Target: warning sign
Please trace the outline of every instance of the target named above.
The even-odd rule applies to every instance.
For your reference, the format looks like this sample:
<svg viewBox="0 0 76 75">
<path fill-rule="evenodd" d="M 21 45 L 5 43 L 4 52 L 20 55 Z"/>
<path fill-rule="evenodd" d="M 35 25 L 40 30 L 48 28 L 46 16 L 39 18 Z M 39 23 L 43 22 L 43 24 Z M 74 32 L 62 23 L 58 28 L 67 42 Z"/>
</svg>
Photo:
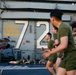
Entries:
<svg viewBox="0 0 76 75">
<path fill-rule="evenodd" d="M 20 35 L 19 25 L 9 24 L 4 24 L 4 35 L 5 37 L 10 36 L 15 37 Z"/>
</svg>

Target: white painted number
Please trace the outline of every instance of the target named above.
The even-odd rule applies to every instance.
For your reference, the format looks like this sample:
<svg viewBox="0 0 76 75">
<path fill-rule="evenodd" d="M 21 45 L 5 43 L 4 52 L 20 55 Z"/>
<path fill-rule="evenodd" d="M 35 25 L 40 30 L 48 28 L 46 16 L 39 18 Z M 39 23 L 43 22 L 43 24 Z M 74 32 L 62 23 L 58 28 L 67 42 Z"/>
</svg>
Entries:
<svg viewBox="0 0 76 75">
<path fill-rule="evenodd" d="M 15 23 L 20 23 L 18 24 L 22 23 L 23 24 L 24 22 L 24 25 L 21 33 L 17 43 L 15 48 L 18 49 L 19 48 L 24 35 L 26 31 L 28 25 L 28 21 L 15 21 Z"/>
<path fill-rule="evenodd" d="M 47 48 L 47 45 L 40 45 L 41 40 L 42 40 L 49 31 L 49 23 L 48 22 L 44 22 L 43 20 L 43 22 L 39 21 L 37 22 L 37 26 L 41 26 L 42 24 L 46 26 L 46 30 L 44 32 L 39 38 L 37 41 L 37 48 L 43 48 L 41 47 Z"/>
<path fill-rule="evenodd" d="M 46 28 L 44 32 L 39 38 L 37 41 L 37 48 L 39 48 L 43 47 L 47 48 L 47 46 L 45 45 L 40 45 L 40 43 L 47 33 L 48 31 L 49 33 L 49 23 L 48 22 L 44 22 L 43 20 L 43 22 L 39 21 L 37 22 L 37 26 L 41 26 L 42 24 L 46 26 Z M 28 21 L 15 21 L 15 23 L 19 23 L 20 25 L 20 23 L 24 23 L 24 25 L 21 33 L 17 43 L 15 48 L 18 49 L 20 47 L 22 39 L 23 39 L 25 33 L 28 26 Z"/>
</svg>

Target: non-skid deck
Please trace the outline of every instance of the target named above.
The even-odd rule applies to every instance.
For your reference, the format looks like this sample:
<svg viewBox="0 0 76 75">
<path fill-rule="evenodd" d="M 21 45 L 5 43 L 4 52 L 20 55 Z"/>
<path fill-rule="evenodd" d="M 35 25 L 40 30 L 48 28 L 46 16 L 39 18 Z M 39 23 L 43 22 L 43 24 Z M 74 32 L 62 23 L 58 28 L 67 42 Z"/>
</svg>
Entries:
<svg viewBox="0 0 76 75">
<path fill-rule="evenodd" d="M 0 64 L 0 69 L 2 70 L 2 74 L 0 75 L 53 75 L 46 69 L 45 65 L 39 65 L 37 64 L 33 65 L 35 64 L 29 65 L 24 64 L 20 65 L 14 65 L 4 64 Z"/>
</svg>

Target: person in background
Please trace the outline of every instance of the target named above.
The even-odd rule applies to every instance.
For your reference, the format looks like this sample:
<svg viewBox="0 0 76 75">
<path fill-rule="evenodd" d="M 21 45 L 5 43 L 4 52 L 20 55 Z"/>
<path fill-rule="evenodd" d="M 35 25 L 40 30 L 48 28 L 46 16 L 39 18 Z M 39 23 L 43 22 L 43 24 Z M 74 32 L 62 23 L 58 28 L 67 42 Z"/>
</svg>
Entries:
<svg viewBox="0 0 76 75">
<path fill-rule="evenodd" d="M 21 60 L 11 61 L 10 60 L 9 64 L 23 64 L 27 62 L 27 60 L 23 57 Z"/>
<path fill-rule="evenodd" d="M 47 60 L 43 58 L 39 60 L 39 64 L 44 65 L 46 64 Z"/>
<path fill-rule="evenodd" d="M 76 48 L 76 21 L 75 21 L 70 24 L 72 28 L 74 41 L 75 46 Z M 75 74 L 76 75 L 76 71 Z"/>
<path fill-rule="evenodd" d="M 36 63 L 35 59 L 31 59 L 29 54 L 27 57 L 27 60 L 26 64 L 31 64 L 32 63 L 36 64 Z"/>
<path fill-rule="evenodd" d="M 55 65 L 57 57 L 57 56 L 58 55 L 54 54 L 50 56 L 49 55 L 48 60 L 46 64 L 46 68 L 54 75 L 55 75 L 54 69 L 55 71 L 56 69 L 56 63 Z M 47 48 L 42 48 L 42 50 L 44 50 L 46 52 L 50 51 L 53 47 L 54 49 L 54 42 L 55 41 L 51 40 L 52 36 L 52 34 L 48 32 L 49 33 L 47 33 L 45 38 L 46 38 L 48 44 L 48 48 L 46 49 Z M 53 66 L 54 70 L 50 67 L 51 66 Z"/>
<path fill-rule="evenodd" d="M 71 25 L 73 33 L 73 35 L 75 46 L 76 48 L 76 21 L 74 22 L 72 22 Z"/>
<path fill-rule="evenodd" d="M 58 9 L 54 9 L 51 13 L 50 15 L 51 19 L 50 17 L 50 23 L 51 21 L 52 25 L 58 28 L 57 36 L 59 37 L 57 37 L 59 44 L 56 48 L 55 48 L 48 52 L 42 54 L 44 55 L 41 55 L 45 58 L 49 57 L 51 55 L 59 52 L 64 51 L 64 58 L 60 64 L 58 68 L 57 74 L 55 75 L 67 75 L 65 74 L 70 75 L 75 75 L 76 63 L 76 49 L 74 45 L 74 41 L 73 37 L 72 32 L 69 26 L 62 22 L 62 15 L 63 15 L 62 11 Z"/>
<path fill-rule="evenodd" d="M 54 46 L 55 48 L 59 45 L 57 37 L 58 28 L 54 26 L 53 25 L 52 31 L 54 39 Z M 56 67 L 56 73 L 57 71 L 57 70 L 61 62 L 64 57 L 64 53 L 62 52 L 59 54 L 58 52 L 57 54 Z"/>
</svg>

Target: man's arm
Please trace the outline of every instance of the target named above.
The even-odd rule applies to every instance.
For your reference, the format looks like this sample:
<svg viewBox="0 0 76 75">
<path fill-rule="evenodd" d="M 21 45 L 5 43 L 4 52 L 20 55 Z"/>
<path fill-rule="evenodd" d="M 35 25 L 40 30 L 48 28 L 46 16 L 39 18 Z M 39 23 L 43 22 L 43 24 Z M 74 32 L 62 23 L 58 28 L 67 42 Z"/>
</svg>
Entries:
<svg viewBox="0 0 76 75">
<path fill-rule="evenodd" d="M 42 55 L 45 59 L 46 58 L 52 54 L 54 54 L 62 51 L 67 48 L 68 44 L 68 37 L 66 36 L 62 37 L 61 37 L 60 41 L 60 45 L 51 51 L 47 52 Z"/>
</svg>

